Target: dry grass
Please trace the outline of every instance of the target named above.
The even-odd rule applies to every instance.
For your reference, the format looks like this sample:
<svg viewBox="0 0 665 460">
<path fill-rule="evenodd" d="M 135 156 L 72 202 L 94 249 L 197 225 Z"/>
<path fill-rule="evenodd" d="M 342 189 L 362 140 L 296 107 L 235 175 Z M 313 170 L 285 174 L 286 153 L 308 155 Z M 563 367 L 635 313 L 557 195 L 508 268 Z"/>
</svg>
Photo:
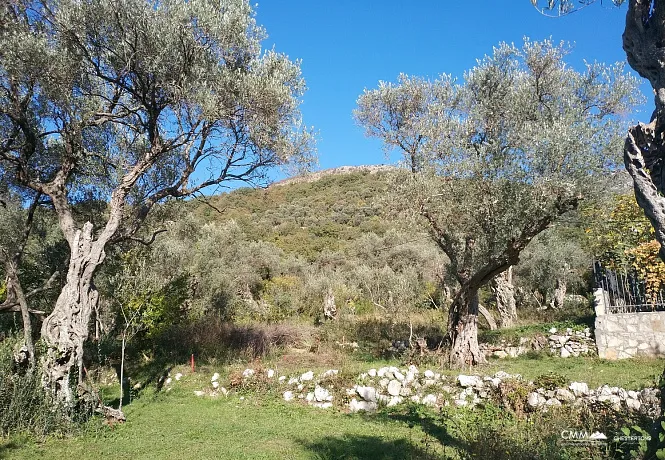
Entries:
<svg viewBox="0 0 665 460">
<path fill-rule="evenodd" d="M 205 358 L 222 358 L 226 359 L 237 358 L 252 360 L 266 357 L 276 351 L 289 347 L 309 347 L 315 334 L 313 326 L 286 324 L 264 325 L 263 324 L 237 325 L 225 322 L 218 318 L 206 317 L 188 324 L 177 326 L 167 333 L 160 342 L 158 349 L 168 350 L 173 357 L 181 355 L 185 357 L 192 353 Z"/>
</svg>

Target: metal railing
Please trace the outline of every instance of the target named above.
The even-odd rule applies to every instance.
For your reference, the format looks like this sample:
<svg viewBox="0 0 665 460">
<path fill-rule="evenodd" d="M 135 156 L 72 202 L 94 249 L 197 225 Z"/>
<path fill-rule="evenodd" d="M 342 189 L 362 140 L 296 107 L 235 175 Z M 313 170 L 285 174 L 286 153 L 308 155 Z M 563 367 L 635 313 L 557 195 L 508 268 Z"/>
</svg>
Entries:
<svg viewBox="0 0 665 460">
<path fill-rule="evenodd" d="M 646 283 L 634 270 L 628 268 L 622 271 L 612 270 L 602 266 L 597 260 L 593 265 L 594 287 L 604 290 L 606 297 L 606 313 L 610 314 L 617 313 L 633 313 L 642 312 L 665 311 L 665 288 L 661 288 L 657 293 L 647 294 Z"/>
</svg>

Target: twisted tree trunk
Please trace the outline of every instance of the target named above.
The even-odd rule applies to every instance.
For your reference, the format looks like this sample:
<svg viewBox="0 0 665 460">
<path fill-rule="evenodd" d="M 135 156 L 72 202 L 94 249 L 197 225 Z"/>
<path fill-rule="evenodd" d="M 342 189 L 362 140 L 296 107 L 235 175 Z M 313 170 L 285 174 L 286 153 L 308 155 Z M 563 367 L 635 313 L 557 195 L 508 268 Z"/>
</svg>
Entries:
<svg viewBox="0 0 665 460">
<path fill-rule="evenodd" d="M 452 344 L 450 359 L 450 363 L 454 366 L 461 367 L 486 363 L 485 355 L 480 351 L 477 336 L 478 310 L 479 303 L 478 298 L 478 287 L 467 285 L 463 285 L 452 305 L 449 314 L 449 334 Z"/>
<path fill-rule="evenodd" d="M 624 164 L 633 180 L 636 199 L 655 229 L 655 236 L 661 245 L 660 256 L 665 261 L 665 198 L 663 194 L 665 190 L 665 51 L 665 0 L 630 0 L 623 37 L 623 45 L 629 65 L 643 77 L 649 80 L 654 90 L 655 109 L 649 124 L 640 123 L 630 129 L 624 147 Z"/>
<path fill-rule="evenodd" d="M 515 292 L 512 280 L 512 266 L 504 272 L 494 277 L 492 281 L 492 291 L 496 300 L 496 304 L 500 317 L 500 323 L 502 328 L 512 327 L 517 317 L 515 296 Z"/>
<path fill-rule="evenodd" d="M 54 310 L 43 323 L 41 333 L 48 350 L 42 361 L 44 386 L 51 391 L 57 401 L 70 405 L 75 401 L 75 395 L 72 390 L 71 373 L 75 367 L 78 371 L 77 383 L 81 383 L 83 368 L 83 345 L 88 336 L 89 321 L 98 301 L 99 295 L 93 281 L 95 271 L 105 258 L 104 247 L 106 242 L 102 240 L 94 240 L 92 232 L 93 226 L 88 222 L 81 229 L 76 231 L 71 247 L 71 253 L 66 282 L 57 300 Z"/>
<path fill-rule="evenodd" d="M 12 261 L 5 265 L 6 271 L 6 276 L 8 297 L 11 297 L 19 306 L 22 318 L 23 325 L 24 341 L 27 351 L 29 364 L 31 369 L 35 367 L 35 352 L 34 343 L 32 337 L 32 325 L 29 308 L 26 297 L 18 277 L 18 268 Z"/>
</svg>

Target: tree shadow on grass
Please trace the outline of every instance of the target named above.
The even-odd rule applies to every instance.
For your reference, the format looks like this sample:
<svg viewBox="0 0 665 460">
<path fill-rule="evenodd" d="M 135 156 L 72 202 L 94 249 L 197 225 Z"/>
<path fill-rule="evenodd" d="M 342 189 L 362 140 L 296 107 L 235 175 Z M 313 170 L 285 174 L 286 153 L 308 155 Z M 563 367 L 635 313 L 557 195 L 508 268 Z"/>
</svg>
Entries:
<svg viewBox="0 0 665 460">
<path fill-rule="evenodd" d="M 431 447 L 426 445 L 419 446 L 406 439 L 388 440 L 375 436 L 345 435 L 337 437 L 331 436 L 313 441 L 301 440 L 302 445 L 314 453 L 315 458 L 323 460 L 411 460 L 431 460 L 444 458 Z"/>
<path fill-rule="evenodd" d="M 8 458 L 10 451 L 20 449 L 23 445 L 14 440 L 4 440 L 0 438 L 0 459 Z"/>
</svg>

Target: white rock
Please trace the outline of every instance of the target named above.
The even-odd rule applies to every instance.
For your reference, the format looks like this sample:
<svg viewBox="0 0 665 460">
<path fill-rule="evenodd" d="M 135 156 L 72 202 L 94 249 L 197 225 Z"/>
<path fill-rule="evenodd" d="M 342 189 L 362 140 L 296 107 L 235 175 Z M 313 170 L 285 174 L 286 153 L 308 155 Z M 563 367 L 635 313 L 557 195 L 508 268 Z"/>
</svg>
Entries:
<svg viewBox="0 0 665 460">
<path fill-rule="evenodd" d="M 405 378 L 405 382 L 408 383 L 413 382 L 416 378 L 416 373 L 410 371 L 406 374 Z"/>
<path fill-rule="evenodd" d="M 267 372 L 267 378 L 273 378 L 275 374 L 275 371 L 272 369 L 268 369 Z"/>
<path fill-rule="evenodd" d="M 492 355 L 495 357 L 499 359 L 504 359 L 508 357 L 508 353 L 502 350 L 497 350 L 492 353 Z"/>
<path fill-rule="evenodd" d="M 307 402 L 311 402 L 314 401 L 315 397 L 313 392 L 309 392 L 306 396 L 305 398 Z"/>
<path fill-rule="evenodd" d="M 169 379 L 168 377 L 165 383 L 167 384 L 165 385 L 167 385 L 171 384 L 172 380 L 173 379 L 169 377 Z"/>
<path fill-rule="evenodd" d="M 300 380 L 303 381 L 309 381 L 313 380 L 314 376 L 314 375 L 313 371 L 309 371 L 301 375 Z"/>
<path fill-rule="evenodd" d="M 585 396 L 589 395 L 589 388 L 587 384 L 582 382 L 572 382 L 569 387 L 569 389 L 573 392 L 575 396 Z"/>
<path fill-rule="evenodd" d="M 183 374 L 181 373 L 177 373 L 175 376 L 176 381 L 179 381 L 183 376 Z"/>
<path fill-rule="evenodd" d="M 322 387 L 318 386 L 317 385 L 314 391 L 314 396 L 317 401 L 320 402 L 328 401 L 332 399 L 332 396 L 328 390 Z"/>
<path fill-rule="evenodd" d="M 634 399 L 639 399 L 639 393 L 635 391 L 631 390 L 627 392 L 629 398 Z"/>
<path fill-rule="evenodd" d="M 212 384 L 213 388 L 217 389 L 219 386 L 219 382 L 217 381 L 213 381 Z"/>
<path fill-rule="evenodd" d="M 418 368 L 414 365 L 410 365 L 408 369 L 408 372 L 415 374 L 418 374 L 419 372 Z"/>
<path fill-rule="evenodd" d="M 468 405 L 468 401 L 465 399 L 457 399 L 453 401 L 455 405 L 461 407 L 466 406 Z"/>
<path fill-rule="evenodd" d="M 566 389 L 560 388 L 561 389 L 557 389 L 555 395 L 558 400 L 571 402 L 575 400 L 575 395 L 570 391 Z"/>
<path fill-rule="evenodd" d="M 337 375 L 339 372 L 339 370 L 334 369 L 330 369 L 322 374 L 321 377 L 324 378 L 331 377 Z"/>
<path fill-rule="evenodd" d="M 641 406 L 641 403 L 638 399 L 629 398 L 625 400 L 627 408 L 638 412 Z"/>
<path fill-rule="evenodd" d="M 402 386 L 399 380 L 391 380 L 388 385 L 387 388 L 388 393 L 392 396 L 399 396 Z"/>
<path fill-rule="evenodd" d="M 291 401 L 294 397 L 294 395 L 292 391 L 287 391 L 283 393 L 283 399 L 286 401 Z"/>
<path fill-rule="evenodd" d="M 220 376 L 220 374 L 218 373 L 214 373 L 211 379 L 212 382 L 214 382 L 218 380 L 219 380 Z"/>
<path fill-rule="evenodd" d="M 204 396 L 206 392 L 198 390 L 193 392 L 195 393 L 194 394 L 198 397 Z"/>
<path fill-rule="evenodd" d="M 545 405 L 550 406 L 561 406 L 562 404 L 559 400 L 555 398 L 551 398 L 546 401 Z"/>
<path fill-rule="evenodd" d="M 557 332 L 557 328 L 553 327 L 550 330 L 549 328 L 549 333 L 554 334 Z"/>
<path fill-rule="evenodd" d="M 416 395 L 415 395 L 410 398 L 412 402 L 416 403 L 420 403 L 421 401 L 420 396 Z"/>
<path fill-rule="evenodd" d="M 477 376 L 473 376 L 459 375 L 457 378 L 459 385 L 463 387 L 482 387 L 483 383 L 482 379 Z"/>
<path fill-rule="evenodd" d="M 393 407 L 403 402 L 402 398 L 398 396 L 393 396 L 387 404 L 388 407 Z"/>
<path fill-rule="evenodd" d="M 366 373 L 373 378 L 377 376 L 377 370 L 373 368 Z"/>
<path fill-rule="evenodd" d="M 304 384 L 300 383 L 302 384 L 298 384 L 297 389 L 300 391 L 304 389 Z"/>
<path fill-rule="evenodd" d="M 377 371 L 377 375 L 380 377 L 384 377 L 387 372 L 388 372 L 389 368 L 387 367 L 382 367 Z"/>
<path fill-rule="evenodd" d="M 353 412 L 365 411 L 366 412 L 372 412 L 376 411 L 377 407 L 377 402 L 359 401 L 354 398 L 350 401 L 349 406 L 350 411 Z"/>
<path fill-rule="evenodd" d="M 429 394 L 422 398 L 422 404 L 427 405 L 433 406 L 436 404 L 437 398 L 434 394 Z"/>
<path fill-rule="evenodd" d="M 434 373 L 434 372 L 428 369 L 424 373 L 424 377 L 428 379 L 433 379 L 435 374 Z"/>
<path fill-rule="evenodd" d="M 393 374 L 396 380 L 400 381 L 400 382 L 405 380 L 405 376 L 399 371 L 397 371 L 393 373 Z"/>
<path fill-rule="evenodd" d="M 383 388 L 386 388 L 388 385 L 390 381 L 388 378 L 383 378 L 379 381 L 379 385 Z"/>
<path fill-rule="evenodd" d="M 432 386 L 437 384 L 436 380 L 432 379 L 426 379 L 424 380 L 423 381 L 423 386 Z"/>
<path fill-rule="evenodd" d="M 286 376 L 280 376 L 278 379 L 279 382 L 282 383 L 286 380 Z"/>
<path fill-rule="evenodd" d="M 400 396 L 410 396 L 411 394 L 411 388 L 403 386 L 400 391 Z"/>
<path fill-rule="evenodd" d="M 540 394 L 536 392 L 533 392 L 528 395 L 528 403 L 531 407 L 536 408 L 538 408 L 544 405 L 547 401 L 545 397 Z"/>
<path fill-rule="evenodd" d="M 333 408 L 333 404 L 330 402 L 314 402 L 316 403 L 312 403 L 312 406 L 323 409 Z"/>
<path fill-rule="evenodd" d="M 571 353 L 565 348 L 561 348 L 561 350 L 560 354 L 561 358 L 565 358 L 570 357 Z"/>
<path fill-rule="evenodd" d="M 391 398 L 390 396 L 386 395 L 379 394 L 378 396 L 377 394 L 377 403 L 387 405 Z"/>
<path fill-rule="evenodd" d="M 356 391 L 361 398 L 366 401 L 371 402 L 376 402 L 377 398 L 377 393 L 375 388 L 371 387 L 367 387 L 357 386 Z"/>
<path fill-rule="evenodd" d="M 498 388 L 501 382 L 501 379 L 494 377 L 496 378 L 491 378 L 491 382 L 493 387 L 496 388 Z"/>
<path fill-rule="evenodd" d="M 288 385 L 291 385 L 299 383 L 299 379 L 295 377 L 289 378 Z"/>
<path fill-rule="evenodd" d="M 253 369 L 249 369 L 249 368 L 243 371 L 242 375 L 244 378 L 248 378 L 254 375 L 255 371 Z"/>
<path fill-rule="evenodd" d="M 224 387 L 220 387 L 219 392 L 220 390 L 220 394 L 221 392 L 225 397 L 228 396 L 229 391 Z"/>
</svg>

